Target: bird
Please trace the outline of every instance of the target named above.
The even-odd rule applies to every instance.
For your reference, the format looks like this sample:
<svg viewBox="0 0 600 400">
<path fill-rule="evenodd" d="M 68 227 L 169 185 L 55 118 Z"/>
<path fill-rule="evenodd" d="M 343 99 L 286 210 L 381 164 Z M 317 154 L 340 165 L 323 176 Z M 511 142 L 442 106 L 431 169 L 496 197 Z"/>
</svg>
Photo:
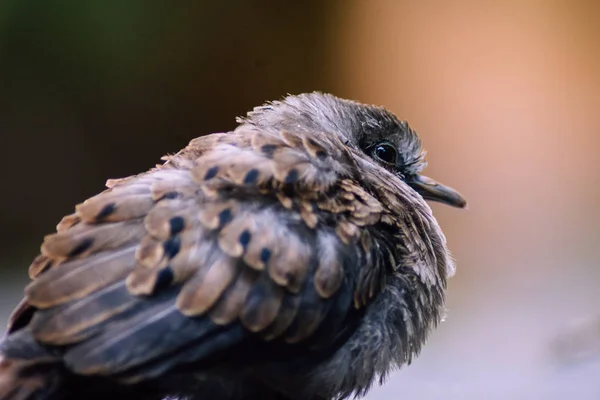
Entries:
<svg viewBox="0 0 600 400">
<path fill-rule="evenodd" d="M 421 174 L 427 163 L 421 139 L 415 130 L 389 110 L 319 92 L 310 92 L 269 101 L 238 118 L 234 130 L 197 137 L 180 151 L 165 155 L 155 167 L 136 175 L 107 181 L 105 190 L 77 205 L 43 241 L 40 252 L 28 268 L 31 280 L 24 290 L 24 297 L 11 316 L 0 346 L 0 400 L 134 399 L 243 400 L 326 400 L 365 396 L 374 385 L 382 384 L 390 372 L 417 358 L 428 337 L 444 317 L 447 280 L 455 274 L 455 262 L 444 235 L 427 201 L 435 201 L 458 208 L 466 208 L 467 202 L 459 192 Z"/>
</svg>

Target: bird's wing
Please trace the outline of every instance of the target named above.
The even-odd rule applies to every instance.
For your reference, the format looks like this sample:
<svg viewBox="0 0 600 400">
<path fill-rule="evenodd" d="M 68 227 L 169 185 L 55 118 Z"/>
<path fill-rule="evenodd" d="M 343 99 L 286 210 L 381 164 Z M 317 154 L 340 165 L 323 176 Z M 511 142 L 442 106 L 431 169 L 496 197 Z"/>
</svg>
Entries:
<svg viewBox="0 0 600 400">
<path fill-rule="evenodd" d="M 120 375 L 133 379 L 146 379 L 182 364 L 207 359 L 251 337 L 267 343 L 298 344 L 308 349 L 333 339 L 341 333 L 346 318 L 369 301 L 382 288 L 386 270 L 393 261 L 393 244 L 386 241 L 377 225 L 385 212 L 379 202 L 356 183 L 351 157 L 336 137 L 310 138 L 283 132 L 275 136 L 250 127 L 232 133 L 202 137 L 159 167 L 144 174 L 108 183 L 109 189 L 77 206 L 75 213 L 64 218 L 57 227 L 57 233 L 45 237 L 41 254 L 29 268 L 33 281 L 27 288 L 25 300 L 15 313 L 3 349 L 6 357 L 34 359 L 56 358 L 78 375 Z"/>
</svg>

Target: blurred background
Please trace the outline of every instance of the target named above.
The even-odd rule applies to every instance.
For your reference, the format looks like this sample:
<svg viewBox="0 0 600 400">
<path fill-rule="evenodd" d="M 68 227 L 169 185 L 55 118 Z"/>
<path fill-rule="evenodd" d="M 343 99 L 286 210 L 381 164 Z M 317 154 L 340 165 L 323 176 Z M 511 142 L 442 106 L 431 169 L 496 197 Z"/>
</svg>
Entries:
<svg viewBox="0 0 600 400">
<path fill-rule="evenodd" d="M 457 260 L 458 273 L 449 283 L 448 316 L 414 364 L 392 375 L 385 386 L 372 390 L 367 399 L 562 399 L 569 394 L 578 399 L 600 399 L 600 141 L 600 2 L 591 1 L 549 1 L 459 2 L 373 1 L 283 2 L 251 1 L 203 2 L 87 2 L 6 0 L 0 2 L 0 165 L 0 323 L 4 324 L 21 295 L 29 263 L 37 254 L 41 240 L 75 204 L 102 190 L 105 180 L 144 171 L 198 135 L 234 128 L 235 118 L 260 103 L 294 93 L 317 90 L 388 107 L 420 132 L 429 155 L 427 174 L 460 190 L 471 203 L 468 212 L 432 205 Z"/>
</svg>

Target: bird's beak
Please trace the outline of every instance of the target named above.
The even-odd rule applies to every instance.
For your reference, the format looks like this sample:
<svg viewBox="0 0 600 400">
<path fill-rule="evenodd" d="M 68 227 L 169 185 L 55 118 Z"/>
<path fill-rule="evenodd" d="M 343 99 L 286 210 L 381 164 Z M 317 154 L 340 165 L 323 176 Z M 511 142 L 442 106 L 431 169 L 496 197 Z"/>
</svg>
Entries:
<svg viewBox="0 0 600 400">
<path fill-rule="evenodd" d="M 407 178 L 407 183 L 426 200 L 435 201 L 459 208 L 467 208 L 467 202 L 455 189 L 441 184 L 428 177 L 421 175 L 417 175 Z"/>
</svg>

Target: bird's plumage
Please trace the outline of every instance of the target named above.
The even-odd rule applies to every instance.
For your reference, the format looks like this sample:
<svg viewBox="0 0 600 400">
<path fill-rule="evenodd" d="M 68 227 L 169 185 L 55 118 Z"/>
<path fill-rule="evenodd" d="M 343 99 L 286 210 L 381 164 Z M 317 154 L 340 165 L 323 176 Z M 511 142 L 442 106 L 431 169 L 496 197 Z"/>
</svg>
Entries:
<svg viewBox="0 0 600 400">
<path fill-rule="evenodd" d="M 4 360 L 0 363 L 0 399 L 65 399 L 76 394 L 92 398 L 108 388 L 126 397 L 143 393 L 146 399 L 170 395 L 201 399 L 327 399 L 365 393 L 376 378 L 411 360 L 442 315 L 446 278 L 455 271 L 445 238 L 423 197 L 407 183 L 425 166 L 418 134 L 386 110 L 316 93 L 294 96 L 254 109 L 233 132 L 200 136 L 177 154 L 166 156 L 162 165 L 139 175 L 107 182 L 108 189 L 80 204 L 57 225 L 57 232 L 45 238 L 40 253 L 29 268 L 32 281 L 26 289 L 24 301 L 15 311 L 1 349 Z M 395 165 L 387 165 L 369 152 L 383 141 L 394 146 Z"/>
</svg>

